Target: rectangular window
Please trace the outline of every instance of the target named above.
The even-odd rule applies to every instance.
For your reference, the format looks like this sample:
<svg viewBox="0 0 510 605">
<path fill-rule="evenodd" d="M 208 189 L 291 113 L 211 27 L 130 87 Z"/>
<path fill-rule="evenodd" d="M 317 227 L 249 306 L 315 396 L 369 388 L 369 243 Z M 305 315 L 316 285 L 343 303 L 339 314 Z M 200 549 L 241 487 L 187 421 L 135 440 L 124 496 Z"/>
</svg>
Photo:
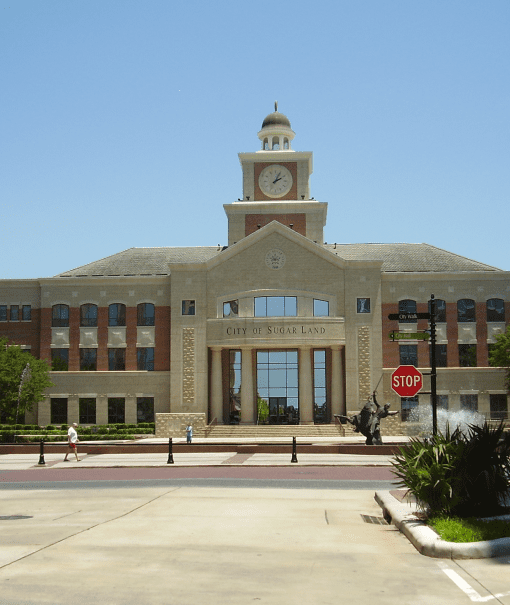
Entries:
<svg viewBox="0 0 510 605">
<path fill-rule="evenodd" d="M 140 303 L 137 307 L 137 326 L 155 326 L 155 308 L 154 304 L 150 303 Z"/>
<path fill-rule="evenodd" d="M 399 349 L 400 359 L 400 365 L 412 365 L 416 367 L 418 366 L 418 362 L 417 345 L 400 345 Z"/>
<path fill-rule="evenodd" d="M 52 425 L 58 425 L 67 424 L 67 406 L 68 402 L 67 398 L 51 398 L 50 403 L 50 421 Z"/>
<path fill-rule="evenodd" d="M 7 321 L 7 306 L 5 305 L 0 305 L 0 321 Z"/>
<path fill-rule="evenodd" d="M 69 309 L 68 305 L 62 304 L 57 304 L 52 307 L 52 327 L 69 327 Z"/>
<path fill-rule="evenodd" d="M 357 298 L 357 313 L 370 313 L 370 298 Z"/>
<path fill-rule="evenodd" d="M 195 314 L 195 300 L 182 300 L 182 315 L 187 315 L 194 316 Z"/>
<path fill-rule="evenodd" d="M 330 302 L 318 299 L 314 299 L 313 304 L 313 313 L 315 317 L 329 317 L 329 303 Z"/>
<path fill-rule="evenodd" d="M 97 316 L 98 312 L 97 309 L 97 305 L 93 304 L 83 304 L 80 308 L 80 327 L 97 327 Z"/>
<path fill-rule="evenodd" d="M 406 299 L 399 301 L 399 314 L 417 314 L 417 305 L 415 300 Z M 398 323 L 416 323 L 416 319 L 410 318 L 412 319 L 400 319 Z"/>
<path fill-rule="evenodd" d="M 505 322 L 505 304 L 503 299 L 489 299 L 486 304 L 487 322 Z"/>
<path fill-rule="evenodd" d="M 122 327 L 126 326 L 126 306 L 122 303 L 113 303 L 109 305 L 108 316 L 108 325 L 112 327 Z"/>
<path fill-rule="evenodd" d="M 436 323 L 446 323 L 446 302 L 441 299 L 435 299 L 435 317 Z M 431 300 L 428 303 L 428 312 L 431 313 Z"/>
<path fill-rule="evenodd" d="M 96 424 L 96 398 L 79 398 L 79 424 Z"/>
<path fill-rule="evenodd" d="M 326 350 L 313 350 L 314 374 L 314 423 L 319 424 L 323 424 L 328 422 L 327 400 L 326 373 Z"/>
<path fill-rule="evenodd" d="M 419 422 L 419 405 L 418 396 L 410 398 L 401 398 L 401 422 Z"/>
<path fill-rule="evenodd" d="M 23 305 L 22 308 L 22 320 L 25 321 L 31 321 L 31 305 Z"/>
<path fill-rule="evenodd" d="M 490 394 L 490 420 L 508 420 L 508 409 L 507 394 Z"/>
<path fill-rule="evenodd" d="M 141 371 L 154 371 L 154 348 L 137 348 L 137 369 Z"/>
<path fill-rule="evenodd" d="M 154 397 L 137 397 L 137 423 L 150 423 L 154 422 Z"/>
<path fill-rule="evenodd" d="M 108 424 L 114 424 L 125 423 L 125 398 L 121 397 L 114 397 L 112 398 L 108 398 Z"/>
<path fill-rule="evenodd" d="M 274 317 L 297 316 L 297 298 L 295 297 L 271 296 L 273 297 L 255 297 L 255 317 Z"/>
<path fill-rule="evenodd" d="M 19 321 L 19 306 L 17 305 L 11 305 L 10 308 L 10 321 Z"/>
<path fill-rule="evenodd" d="M 460 394 L 460 409 L 475 412 L 479 411 L 478 410 L 478 394 Z"/>
<path fill-rule="evenodd" d="M 125 371 L 125 356 L 126 350 L 123 348 L 109 348 L 108 351 L 108 357 L 109 371 Z"/>
<path fill-rule="evenodd" d="M 97 365 L 97 349 L 93 348 L 81 348 L 80 351 L 80 371 L 96 371 Z"/>
<path fill-rule="evenodd" d="M 436 367 L 447 367 L 447 344 L 440 344 L 436 346 Z M 429 347 L 430 364 L 432 367 L 431 355 L 432 351 L 432 347 Z"/>
<path fill-rule="evenodd" d="M 458 322 L 476 322 L 476 312 L 475 301 L 471 299 L 461 299 L 457 301 L 457 318 Z"/>
<path fill-rule="evenodd" d="M 241 393 L 240 389 L 241 383 L 241 370 L 242 366 L 241 351 L 235 350 L 229 350 L 229 415 L 228 420 L 229 424 L 237 424 L 240 422 L 241 402 Z M 269 411 L 268 413 L 267 401 L 263 401 L 259 395 L 257 397 L 257 423 L 265 423 L 268 419 Z"/>
<path fill-rule="evenodd" d="M 51 360 L 52 358 L 51 369 L 53 371 L 68 371 L 69 355 L 69 351 L 66 347 L 66 349 L 51 349 Z"/>
<path fill-rule="evenodd" d="M 224 303 L 223 304 L 223 317 L 237 317 L 238 315 L 238 300 L 231 300 L 233 301 L 228 301 Z"/>
<path fill-rule="evenodd" d="M 459 344 L 459 367 L 477 367 L 477 344 Z"/>
</svg>

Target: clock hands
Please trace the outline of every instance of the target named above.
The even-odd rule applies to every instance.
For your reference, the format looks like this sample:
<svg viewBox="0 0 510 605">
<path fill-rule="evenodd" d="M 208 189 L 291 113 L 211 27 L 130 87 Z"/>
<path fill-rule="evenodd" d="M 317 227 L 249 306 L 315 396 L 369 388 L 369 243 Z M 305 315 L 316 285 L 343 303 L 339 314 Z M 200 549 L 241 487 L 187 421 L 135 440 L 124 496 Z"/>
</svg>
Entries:
<svg viewBox="0 0 510 605">
<path fill-rule="evenodd" d="M 275 184 L 280 180 L 282 179 L 281 174 L 281 173 L 280 171 L 273 182 L 273 184 Z"/>
</svg>

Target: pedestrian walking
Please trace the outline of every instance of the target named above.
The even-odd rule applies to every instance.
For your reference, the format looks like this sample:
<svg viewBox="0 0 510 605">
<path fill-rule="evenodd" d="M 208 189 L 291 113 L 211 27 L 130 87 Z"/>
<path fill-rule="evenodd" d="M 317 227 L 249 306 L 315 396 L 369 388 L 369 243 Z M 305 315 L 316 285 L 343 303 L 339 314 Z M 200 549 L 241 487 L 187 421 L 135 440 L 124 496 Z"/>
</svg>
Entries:
<svg viewBox="0 0 510 605">
<path fill-rule="evenodd" d="M 193 428 L 191 424 L 189 424 L 186 428 L 186 436 L 187 444 L 191 444 L 192 442 L 193 432 Z"/>
<path fill-rule="evenodd" d="M 78 457 L 77 450 L 77 444 L 78 440 L 77 429 L 76 431 L 78 425 L 75 423 L 71 424 L 73 425 L 69 425 L 68 434 L 68 450 L 65 456 L 64 461 L 68 461 L 68 457 L 69 453 L 74 452 L 75 458 L 76 456 L 76 461 L 81 461 Z"/>
</svg>

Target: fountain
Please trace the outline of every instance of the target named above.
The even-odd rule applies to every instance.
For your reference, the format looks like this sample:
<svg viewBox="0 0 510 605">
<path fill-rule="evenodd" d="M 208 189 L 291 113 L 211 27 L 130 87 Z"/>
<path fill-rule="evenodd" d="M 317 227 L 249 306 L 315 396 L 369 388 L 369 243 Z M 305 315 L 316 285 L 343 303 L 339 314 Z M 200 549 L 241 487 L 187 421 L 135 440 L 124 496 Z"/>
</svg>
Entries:
<svg viewBox="0 0 510 605">
<path fill-rule="evenodd" d="M 437 429 L 444 435 L 448 424 L 451 433 L 457 428 L 464 434 L 466 434 L 470 425 L 482 426 L 485 421 L 485 417 L 481 414 L 475 411 L 465 409 L 453 410 L 448 410 L 438 407 L 437 410 Z M 410 411 L 409 420 L 410 423 L 417 423 L 420 427 L 420 434 L 425 435 L 432 435 L 433 431 L 432 414 L 432 406 L 428 405 L 423 405 Z"/>
</svg>

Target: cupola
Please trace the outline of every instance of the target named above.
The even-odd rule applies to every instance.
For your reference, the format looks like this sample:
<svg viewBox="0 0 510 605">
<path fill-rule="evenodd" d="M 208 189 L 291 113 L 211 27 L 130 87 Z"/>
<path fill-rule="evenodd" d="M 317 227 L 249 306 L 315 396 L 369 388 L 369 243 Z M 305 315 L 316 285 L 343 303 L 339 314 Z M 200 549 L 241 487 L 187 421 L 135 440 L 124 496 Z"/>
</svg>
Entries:
<svg viewBox="0 0 510 605">
<path fill-rule="evenodd" d="M 258 132 L 258 136 L 261 141 L 262 145 L 261 151 L 291 151 L 291 142 L 295 135 L 288 118 L 283 114 L 278 111 L 278 103 L 275 101 L 275 111 L 267 116 L 263 121 L 261 130 Z"/>
</svg>

